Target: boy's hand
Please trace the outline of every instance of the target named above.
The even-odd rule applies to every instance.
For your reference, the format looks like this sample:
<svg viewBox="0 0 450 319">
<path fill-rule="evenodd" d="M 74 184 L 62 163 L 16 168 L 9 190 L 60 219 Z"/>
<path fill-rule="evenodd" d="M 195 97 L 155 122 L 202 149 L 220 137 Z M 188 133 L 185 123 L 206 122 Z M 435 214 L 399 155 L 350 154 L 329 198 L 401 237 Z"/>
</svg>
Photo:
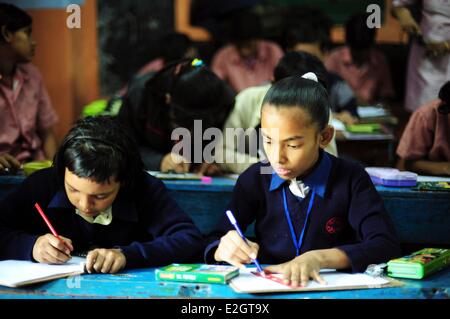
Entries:
<svg viewBox="0 0 450 319">
<path fill-rule="evenodd" d="M 66 262 L 71 259 L 70 253 L 73 251 L 72 241 L 70 239 L 60 236 L 58 238 L 51 234 L 48 234 L 38 237 L 33 247 L 32 253 L 33 257 L 36 261 L 41 263 L 56 264 L 61 264 Z"/>
<path fill-rule="evenodd" d="M 245 268 L 244 264 L 251 263 L 251 259 L 255 259 L 257 256 L 259 248 L 259 245 L 251 241 L 247 240 L 248 245 L 244 241 L 235 230 L 230 230 L 226 235 L 221 238 L 220 243 L 214 255 L 215 261 L 222 261 L 227 262 L 234 266 L 241 268 Z"/>
<path fill-rule="evenodd" d="M 265 270 L 276 273 L 282 273 L 285 283 L 296 287 L 300 284 L 301 287 L 305 287 L 310 279 L 311 278 L 321 284 L 325 284 L 324 280 L 319 274 L 321 267 L 322 269 L 320 259 L 317 254 L 313 251 L 309 251 L 299 256 L 288 262 L 281 264 L 267 267 Z"/>
<path fill-rule="evenodd" d="M 96 249 L 89 252 L 87 256 L 86 269 L 90 273 L 96 272 L 99 273 L 116 273 L 125 267 L 126 263 L 126 258 L 120 249 Z"/>
<path fill-rule="evenodd" d="M 177 173 L 188 173 L 191 165 L 186 159 L 179 155 L 175 153 L 167 153 L 163 158 L 161 162 L 160 168 L 161 172 L 164 172 L 173 171 Z"/>
</svg>

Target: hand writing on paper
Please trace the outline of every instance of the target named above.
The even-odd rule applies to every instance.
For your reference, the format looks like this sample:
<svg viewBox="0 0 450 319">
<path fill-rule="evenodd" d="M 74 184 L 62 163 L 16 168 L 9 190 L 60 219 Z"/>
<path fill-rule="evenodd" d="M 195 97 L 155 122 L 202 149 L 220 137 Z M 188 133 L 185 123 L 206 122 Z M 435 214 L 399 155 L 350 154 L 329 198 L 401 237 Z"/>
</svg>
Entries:
<svg viewBox="0 0 450 319">
<path fill-rule="evenodd" d="M 90 273 L 96 272 L 100 273 L 116 273 L 125 267 L 126 263 L 126 258 L 120 249 L 96 249 L 89 252 L 87 256 L 86 266 L 86 270 Z"/>
<path fill-rule="evenodd" d="M 227 262 L 234 266 L 241 268 L 245 268 L 244 264 L 252 263 L 252 259 L 256 259 L 259 249 L 259 245 L 247 239 L 247 243 L 243 240 L 235 230 L 230 230 L 226 235 L 221 238 L 220 243 L 214 255 L 215 261 L 222 261 Z"/>
<path fill-rule="evenodd" d="M 305 287 L 310 279 L 311 278 L 321 284 L 325 284 L 324 280 L 319 274 L 321 267 L 321 259 L 317 251 L 309 251 L 295 258 L 288 262 L 281 264 L 267 267 L 265 270 L 276 273 L 280 273 L 283 274 L 283 278 L 285 283 L 296 287 L 300 285 L 301 287 Z"/>
<path fill-rule="evenodd" d="M 55 264 L 61 264 L 66 262 L 71 258 L 70 254 L 73 250 L 72 241 L 69 239 L 61 236 L 57 237 L 51 234 L 48 234 L 38 237 L 33 247 L 32 254 L 33 258 L 38 262 L 42 263 Z"/>
</svg>

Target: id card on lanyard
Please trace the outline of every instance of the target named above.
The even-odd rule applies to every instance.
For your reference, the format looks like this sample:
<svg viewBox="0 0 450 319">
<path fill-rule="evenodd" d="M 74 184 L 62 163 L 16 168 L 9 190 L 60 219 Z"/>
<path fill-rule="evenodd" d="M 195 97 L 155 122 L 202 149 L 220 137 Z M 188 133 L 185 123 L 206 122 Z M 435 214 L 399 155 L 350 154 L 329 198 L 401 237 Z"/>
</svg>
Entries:
<svg viewBox="0 0 450 319">
<path fill-rule="evenodd" d="M 306 216 L 304 223 L 303 228 L 299 237 L 298 240 L 295 234 L 294 226 L 293 226 L 287 203 L 286 192 L 284 186 L 283 189 L 283 195 L 284 209 L 287 221 L 290 229 L 291 235 L 292 240 L 295 248 L 296 248 L 296 256 L 299 256 L 300 251 L 302 244 L 304 235 L 307 225 L 308 221 L 311 211 L 315 196 L 315 192 L 313 189 L 312 193 L 308 206 Z"/>
</svg>

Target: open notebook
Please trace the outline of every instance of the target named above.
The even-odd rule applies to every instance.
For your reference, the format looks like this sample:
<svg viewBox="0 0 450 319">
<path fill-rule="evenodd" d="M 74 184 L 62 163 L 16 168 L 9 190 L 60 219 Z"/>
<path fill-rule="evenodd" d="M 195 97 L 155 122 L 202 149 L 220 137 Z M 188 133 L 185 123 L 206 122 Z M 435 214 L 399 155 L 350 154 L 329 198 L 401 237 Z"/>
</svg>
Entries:
<svg viewBox="0 0 450 319">
<path fill-rule="evenodd" d="M 51 280 L 81 274 L 85 272 L 85 258 L 78 257 L 74 257 L 66 263 L 61 265 L 37 263 L 19 260 L 10 260 L 0 261 L 0 285 L 11 287 L 19 287 L 27 285 Z"/>
<path fill-rule="evenodd" d="M 311 280 L 306 287 L 293 287 L 277 282 L 277 278 L 269 279 L 253 274 L 257 268 L 246 268 L 245 270 L 241 270 L 239 276 L 231 280 L 230 285 L 237 293 L 258 293 L 281 292 L 296 292 L 338 290 L 365 289 L 372 288 L 397 287 L 403 285 L 401 282 L 385 277 L 374 277 L 361 273 L 352 274 L 339 272 L 329 269 L 324 269 L 320 271 L 322 278 L 326 281 L 326 285 L 317 283 Z M 281 278 L 280 274 L 271 274 L 274 276 Z"/>
</svg>

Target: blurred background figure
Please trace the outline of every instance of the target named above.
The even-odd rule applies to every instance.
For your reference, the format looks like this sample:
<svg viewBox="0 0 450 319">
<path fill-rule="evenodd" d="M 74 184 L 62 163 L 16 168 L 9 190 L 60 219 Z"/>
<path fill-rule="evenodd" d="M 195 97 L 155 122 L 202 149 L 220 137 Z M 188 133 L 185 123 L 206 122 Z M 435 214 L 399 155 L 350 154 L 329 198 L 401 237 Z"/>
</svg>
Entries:
<svg viewBox="0 0 450 319">
<path fill-rule="evenodd" d="M 131 83 L 128 91 L 123 100 L 118 116 L 119 120 L 126 125 L 138 143 L 145 166 L 148 170 L 174 171 L 180 173 L 194 171 L 202 174 L 211 175 L 219 174 L 219 167 L 213 163 L 208 164 L 192 165 L 192 154 L 184 154 L 186 160 L 171 152 L 174 144 L 182 141 L 172 141 L 171 134 L 174 129 L 180 127 L 186 128 L 192 133 L 194 128 L 194 120 L 201 120 L 203 130 L 213 127 L 222 127 L 225 120 L 234 103 L 234 94 L 227 84 L 206 67 L 201 60 L 195 59 L 176 62 L 167 65 L 157 73 L 149 73 L 137 78 Z M 191 134 L 191 143 L 198 137 Z M 190 152 L 194 151 L 193 144 Z M 196 144 L 202 142 L 195 140 Z M 180 158 L 180 162 L 175 161 Z"/>
<path fill-rule="evenodd" d="M 167 63 L 185 58 L 193 58 L 199 55 L 194 44 L 188 36 L 184 34 L 176 32 L 170 32 L 161 36 L 157 44 L 160 51 L 159 56 L 146 64 L 138 70 L 137 75 L 142 75 L 148 72 L 153 71 L 158 71 L 164 67 Z"/>
<path fill-rule="evenodd" d="M 438 99 L 433 99 L 417 109 L 412 115 L 403 133 L 397 149 L 397 154 L 400 158 L 397 166 L 401 169 L 411 170 L 423 175 L 450 175 L 450 81 L 447 81 L 441 88 L 438 94 Z"/>
<path fill-rule="evenodd" d="M 58 122 L 58 117 L 52 105 L 41 75 L 38 69 L 30 63 L 35 54 L 36 42 L 32 36 L 32 18 L 24 11 L 11 4 L 0 3 L 0 147 L 0 172 L 7 170 L 15 170 L 20 166 L 19 162 L 52 159 L 56 151 L 56 142 L 52 128 Z"/>
<path fill-rule="evenodd" d="M 411 39 L 411 43 L 406 80 L 406 90 L 404 106 L 410 113 L 436 97 L 440 88 L 444 82 L 450 79 L 450 2 L 438 0 L 417 1 L 413 0 L 393 0 L 393 14 L 399 21 L 404 31 L 410 35 Z M 414 18 L 408 6 L 413 5 L 420 5 L 420 25 Z"/>
<path fill-rule="evenodd" d="M 328 70 L 336 73 L 342 77 L 350 86 L 355 93 L 357 97 L 359 104 L 372 104 L 388 100 L 394 97 L 394 93 L 389 66 L 387 61 L 383 53 L 375 47 L 375 41 L 376 29 L 367 27 L 367 23 L 368 13 L 353 14 L 346 23 L 345 28 L 345 38 L 346 44 L 331 51 L 325 60 L 325 65 Z"/>
<path fill-rule="evenodd" d="M 269 83 L 272 77 L 274 69 L 279 60 L 283 55 L 281 48 L 274 42 L 267 40 L 261 39 L 261 22 L 258 16 L 250 10 L 246 10 L 233 13 L 231 28 L 231 43 L 218 50 L 213 57 L 211 65 L 212 70 L 221 78 L 228 82 L 233 89 L 237 93 L 248 87 Z"/>
</svg>

